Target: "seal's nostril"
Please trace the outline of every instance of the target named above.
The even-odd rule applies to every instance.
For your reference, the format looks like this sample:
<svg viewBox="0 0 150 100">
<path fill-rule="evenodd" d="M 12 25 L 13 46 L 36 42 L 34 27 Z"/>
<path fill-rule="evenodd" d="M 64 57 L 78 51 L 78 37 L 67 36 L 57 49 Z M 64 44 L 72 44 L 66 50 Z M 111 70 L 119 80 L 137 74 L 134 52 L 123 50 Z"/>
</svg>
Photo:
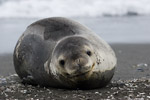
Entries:
<svg viewBox="0 0 150 100">
<path fill-rule="evenodd" d="M 80 65 L 81 61 L 80 57 L 78 60 L 77 58 L 77 64 Z"/>
<path fill-rule="evenodd" d="M 76 65 L 74 66 L 76 66 L 75 69 L 78 70 L 85 69 L 86 66 L 85 65 L 87 64 L 87 60 L 84 58 L 79 58 L 75 60 Z"/>
<path fill-rule="evenodd" d="M 84 60 L 83 58 L 77 58 L 79 59 L 75 59 L 77 60 L 75 61 L 78 66 L 83 66 L 85 61 Z"/>
</svg>

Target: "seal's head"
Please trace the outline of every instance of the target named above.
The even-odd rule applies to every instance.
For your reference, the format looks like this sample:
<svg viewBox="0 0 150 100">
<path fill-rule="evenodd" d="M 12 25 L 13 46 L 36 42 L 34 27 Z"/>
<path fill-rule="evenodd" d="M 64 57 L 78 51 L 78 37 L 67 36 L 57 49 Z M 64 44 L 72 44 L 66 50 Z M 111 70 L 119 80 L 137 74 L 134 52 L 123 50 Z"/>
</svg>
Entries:
<svg viewBox="0 0 150 100">
<path fill-rule="evenodd" d="M 85 80 L 88 80 L 92 73 L 92 69 L 94 68 L 95 62 L 94 52 L 94 48 L 93 48 L 91 43 L 86 39 L 82 37 L 75 36 L 73 37 L 69 37 L 62 40 L 58 43 L 54 50 L 50 64 L 50 68 L 53 74 L 58 77 L 63 77 L 62 79 L 66 78 L 68 81 L 77 82 Z"/>
</svg>

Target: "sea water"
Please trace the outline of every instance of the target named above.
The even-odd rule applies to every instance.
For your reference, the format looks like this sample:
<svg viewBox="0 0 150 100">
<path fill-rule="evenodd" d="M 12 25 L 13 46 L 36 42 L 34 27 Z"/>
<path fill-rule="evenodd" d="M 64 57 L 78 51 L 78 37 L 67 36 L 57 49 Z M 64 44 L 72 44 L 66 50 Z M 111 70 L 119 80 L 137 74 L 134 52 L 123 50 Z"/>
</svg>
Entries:
<svg viewBox="0 0 150 100">
<path fill-rule="evenodd" d="M 136 16 L 132 17 L 108 17 L 90 18 L 71 18 L 87 26 L 97 34 L 103 38 L 106 42 L 111 43 L 150 43 L 150 16 Z M 19 38 L 25 30 L 27 26 L 38 19 L 25 19 L 19 18 L 21 19 L 16 19 L 12 18 L 14 19 L 0 19 L 0 53 L 7 53 L 11 52 L 12 53 L 15 46 Z"/>
<path fill-rule="evenodd" d="M 31 18 L 36 17 L 34 18 L 41 17 L 59 16 L 72 17 L 85 17 L 90 16 L 88 17 L 107 16 L 115 16 L 134 15 L 141 15 L 150 14 L 150 0 L 0 0 L 0 17 L 8 18 L 17 17 L 22 17 Z"/>
</svg>

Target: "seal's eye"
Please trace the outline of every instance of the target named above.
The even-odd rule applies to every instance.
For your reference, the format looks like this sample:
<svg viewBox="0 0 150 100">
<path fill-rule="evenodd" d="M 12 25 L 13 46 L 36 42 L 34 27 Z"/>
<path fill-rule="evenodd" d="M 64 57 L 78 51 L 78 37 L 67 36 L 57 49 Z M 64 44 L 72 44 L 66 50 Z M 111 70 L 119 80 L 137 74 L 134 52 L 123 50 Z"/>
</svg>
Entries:
<svg viewBox="0 0 150 100">
<path fill-rule="evenodd" d="M 60 60 L 59 63 L 62 67 L 63 66 L 65 65 L 65 61 L 64 60 Z"/>
<path fill-rule="evenodd" d="M 91 51 L 88 51 L 86 52 L 88 56 L 91 56 L 92 55 Z"/>
</svg>

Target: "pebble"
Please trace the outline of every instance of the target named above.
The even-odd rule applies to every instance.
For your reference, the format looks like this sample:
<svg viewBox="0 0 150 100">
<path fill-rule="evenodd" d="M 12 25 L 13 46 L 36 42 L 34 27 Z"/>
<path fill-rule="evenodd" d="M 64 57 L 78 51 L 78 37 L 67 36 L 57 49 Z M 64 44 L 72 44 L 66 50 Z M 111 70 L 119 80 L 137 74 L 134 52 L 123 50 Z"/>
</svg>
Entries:
<svg viewBox="0 0 150 100">
<path fill-rule="evenodd" d="M 95 94 L 99 94 L 99 92 L 95 92 Z"/>
<path fill-rule="evenodd" d="M 43 88 L 39 86 L 35 87 L 31 85 L 25 85 L 21 84 L 19 79 L 17 75 L 10 75 L 12 76 L 4 77 L 0 76 L 0 100 L 2 99 L 15 100 L 19 100 L 20 98 L 24 99 L 25 96 L 27 100 L 35 100 L 54 99 L 54 100 L 58 99 L 77 100 L 75 99 L 82 100 L 97 100 L 98 98 L 105 99 L 111 99 L 109 100 L 115 99 L 119 99 L 121 100 L 126 99 L 130 100 L 134 99 L 137 100 L 141 100 L 150 99 L 150 79 L 145 78 L 128 80 L 122 80 L 112 81 L 111 84 L 107 85 L 105 88 L 92 90 L 69 90 L 61 89 L 47 88 L 45 87 Z M 2 82 L 6 81 L 5 82 L 5 83 Z M 4 84 L 1 84 L 2 83 Z"/>
<path fill-rule="evenodd" d="M 150 96 L 148 96 L 146 97 L 150 99 Z"/>
<path fill-rule="evenodd" d="M 137 64 L 137 67 L 148 67 L 148 64 L 144 63 L 141 63 Z"/>
</svg>

